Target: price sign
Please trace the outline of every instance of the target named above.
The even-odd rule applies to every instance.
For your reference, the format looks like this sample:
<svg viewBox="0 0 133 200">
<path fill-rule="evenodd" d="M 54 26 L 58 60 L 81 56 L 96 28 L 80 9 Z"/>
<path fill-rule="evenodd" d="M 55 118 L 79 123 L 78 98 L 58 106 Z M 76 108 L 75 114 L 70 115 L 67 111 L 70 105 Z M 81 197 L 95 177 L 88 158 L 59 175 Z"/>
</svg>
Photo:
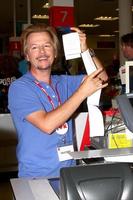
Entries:
<svg viewBox="0 0 133 200">
<path fill-rule="evenodd" d="M 50 8 L 50 25 L 55 27 L 59 27 L 74 26 L 74 8 L 72 7 L 55 6 L 54 6 Z"/>
</svg>

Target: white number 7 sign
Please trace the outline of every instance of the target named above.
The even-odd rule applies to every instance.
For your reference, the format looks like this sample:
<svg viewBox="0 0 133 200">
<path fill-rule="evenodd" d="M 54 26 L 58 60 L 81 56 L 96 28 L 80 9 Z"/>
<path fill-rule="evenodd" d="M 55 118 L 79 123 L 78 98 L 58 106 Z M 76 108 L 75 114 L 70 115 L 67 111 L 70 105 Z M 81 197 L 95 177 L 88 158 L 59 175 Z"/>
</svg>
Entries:
<svg viewBox="0 0 133 200">
<path fill-rule="evenodd" d="M 63 23 L 66 19 L 68 15 L 68 13 L 65 9 L 64 11 L 60 11 L 60 12 L 62 16 L 61 22 L 62 21 Z"/>
</svg>

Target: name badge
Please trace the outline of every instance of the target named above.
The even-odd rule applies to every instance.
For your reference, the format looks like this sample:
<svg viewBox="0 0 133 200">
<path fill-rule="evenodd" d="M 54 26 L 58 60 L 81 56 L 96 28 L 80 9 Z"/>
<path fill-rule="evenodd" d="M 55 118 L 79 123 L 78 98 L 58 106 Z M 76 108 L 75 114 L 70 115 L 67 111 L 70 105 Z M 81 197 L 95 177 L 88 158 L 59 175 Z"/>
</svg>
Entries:
<svg viewBox="0 0 133 200">
<path fill-rule="evenodd" d="M 69 145 L 65 146 L 57 147 L 57 151 L 59 159 L 59 161 L 63 161 L 73 159 L 72 156 L 69 155 L 69 152 L 73 152 L 74 150 L 73 145 Z"/>
</svg>

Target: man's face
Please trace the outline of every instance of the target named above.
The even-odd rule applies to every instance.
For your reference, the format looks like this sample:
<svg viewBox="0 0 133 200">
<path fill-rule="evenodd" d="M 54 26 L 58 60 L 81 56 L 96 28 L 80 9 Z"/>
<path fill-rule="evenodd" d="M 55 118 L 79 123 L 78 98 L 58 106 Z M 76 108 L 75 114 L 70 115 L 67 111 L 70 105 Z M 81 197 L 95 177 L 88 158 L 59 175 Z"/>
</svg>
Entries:
<svg viewBox="0 0 133 200">
<path fill-rule="evenodd" d="M 128 60 L 132 60 L 133 58 L 133 48 L 132 47 L 125 44 L 122 44 L 121 47 L 123 54 L 124 57 Z"/>
<path fill-rule="evenodd" d="M 53 44 L 51 39 L 48 33 L 46 32 L 40 32 L 38 33 L 32 33 L 28 36 L 27 41 L 27 53 L 26 57 L 27 59 L 31 64 L 31 68 L 34 67 L 36 67 L 38 69 L 43 70 L 51 68 L 52 63 L 53 64 L 56 54 L 55 56 L 55 52 Z"/>
</svg>

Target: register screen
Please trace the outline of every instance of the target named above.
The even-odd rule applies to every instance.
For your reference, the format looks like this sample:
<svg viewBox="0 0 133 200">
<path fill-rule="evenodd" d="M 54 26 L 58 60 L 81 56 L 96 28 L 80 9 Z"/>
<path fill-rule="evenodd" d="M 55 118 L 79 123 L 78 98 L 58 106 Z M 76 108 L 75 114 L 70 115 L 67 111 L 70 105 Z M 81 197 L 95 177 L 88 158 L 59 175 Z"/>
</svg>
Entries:
<svg viewBox="0 0 133 200">
<path fill-rule="evenodd" d="M 129 93 L 133 93 L 133 66 L 129 66 Z"/>
</svg>

